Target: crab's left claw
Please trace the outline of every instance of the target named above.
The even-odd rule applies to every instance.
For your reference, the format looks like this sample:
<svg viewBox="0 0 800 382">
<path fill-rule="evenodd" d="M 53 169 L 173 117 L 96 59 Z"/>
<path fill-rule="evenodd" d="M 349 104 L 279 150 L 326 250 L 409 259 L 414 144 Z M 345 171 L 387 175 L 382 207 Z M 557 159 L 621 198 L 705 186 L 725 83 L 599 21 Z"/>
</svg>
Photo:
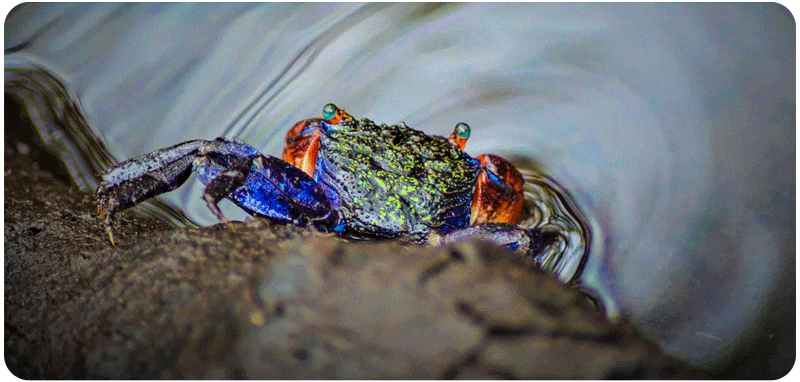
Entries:
<svg viewBox="0 0 800 382">
<path fill-rule="evenodd" d="M 490 154 L 486 154 L 476 157 L 480 162 L 480 169 L 476 183 L 471 209 L 470 225 L 485 223 L 510 223 L 515 224 L 519 222 L 523 207 L 524 196 L 523 189 L 524 180 L 520 172 L 509 162 L 501 157 Z"/>
<path fill-rule="evenodd" d="M 522 212 L 524 199 L 523 190 L 524 179 L 521 174 L 510 162 L 499 156 L 491 154 L 486 154 L 476 157 L 479 161 L 479 170 L 472 201 L 470 219 L 470 225 L 486 223 L 509 223 L 514 224 L 518 223 Z M 465 123 L 461 122 L 456 125 L 448 140 L 452 144 L 463 150 L 470 136 L 470 127 Z"/>
</svg>

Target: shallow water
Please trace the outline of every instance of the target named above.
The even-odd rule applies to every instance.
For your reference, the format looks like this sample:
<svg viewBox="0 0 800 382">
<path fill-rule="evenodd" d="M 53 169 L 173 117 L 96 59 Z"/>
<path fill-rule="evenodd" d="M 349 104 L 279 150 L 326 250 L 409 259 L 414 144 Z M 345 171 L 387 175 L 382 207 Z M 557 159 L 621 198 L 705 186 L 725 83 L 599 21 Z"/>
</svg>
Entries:
<svg viewBox="0 0 800 382">
<path fill-rule="evenodd" d="M 763 335 L 758 325 L 768 317 L 778 299 L 794 298 L 795 192 L 795 27 L 790 12 L 776 4 L 345 4 L 24 4 L 11 11 L 5 23 L 6 92 L 12 69 L 42 67 L 59 78 L 99 141 L 108 148 L 108 157 L 75 159 L 81 155 L 46 116 L 38 120 L 53 144 L 61 146 L 77 179 L 92 188 L 93 175 L 112 157 L 121 160 L 189 139 L 236 136 L 269 154 L 280 155 L 284 132 L 295 120 L 320 115 L 323 104 L 334 102 L 355 116 L 391 123 L 401 121 L 432 134 L 448 135 L 459 120 L 469 123 L 473 133 L 466 150 L 473 155 L 488 152 L 531 159 L 565 191 L 591 236 L 591 252 L 580 282 L 600 295 L 611 315 L 627 317 L 671 352 L 704 366 L 719 366 L 731 353 Z M 199 198 L 201 187 L 195 182 L 163 198 L 203 225 L 215 222 Z M 231 219 L 246 216 L 234 208 L 223 209 Z M 57 111 L 51 119 L 70 119 Z"/>
</svg>

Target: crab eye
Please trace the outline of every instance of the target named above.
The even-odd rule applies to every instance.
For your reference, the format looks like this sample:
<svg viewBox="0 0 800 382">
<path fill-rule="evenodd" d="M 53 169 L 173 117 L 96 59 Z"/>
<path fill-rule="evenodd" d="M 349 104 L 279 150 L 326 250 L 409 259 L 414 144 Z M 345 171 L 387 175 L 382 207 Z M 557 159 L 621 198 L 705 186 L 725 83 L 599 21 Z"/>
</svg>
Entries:
<svg viewBox="0 0 800 382">
<path fill-rule="evenodd" d="M 455 127 L 455 129 L 454 133 L 460 138 L 466 139 L 470 137 L 470 128 L 466 123 L 462 122 L 460 122 Z"/>
<path fill-rule="evenodd" d="M 452 144 L 456 145 L 459 149 L 463 150 L 470 135 L 470 127 L 465 123 L 461 122 L 456 125 L 454 130 L 452 134 L 450 135 L 449 140 Z"/>
<path fill-rule="evenodd" d="M 326 105 L 325 105 L 323 109 L 323 119 L 328 120 L 332 119 L 337 113 L 338 108 L 334 105 L 334 104 L 330 103 Z"/>
</svg>

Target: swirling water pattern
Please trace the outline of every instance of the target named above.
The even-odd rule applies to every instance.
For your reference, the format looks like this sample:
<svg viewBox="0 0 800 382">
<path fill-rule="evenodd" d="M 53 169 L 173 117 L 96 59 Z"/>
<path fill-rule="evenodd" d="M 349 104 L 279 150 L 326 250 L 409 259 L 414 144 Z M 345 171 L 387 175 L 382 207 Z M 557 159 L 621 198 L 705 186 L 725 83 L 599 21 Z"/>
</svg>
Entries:
<svg viewBox="0 0 800 382">
<path fill-rule="evenodd" d="M 298 119 L 319 115 L 324 104 L 332 101 L 354 115 L 391 123 L 399 121 L 434 134 L 447 135 L 458 121 L 468 121 L 474 132 L 466 150 L 473 154 L 488 152 L 533 158 L 539 167 L 570 194 L 592 235 L 591 252 L 581 282 L 599 292 L 611 315 L 627 317 L 671 352 L 705 366 L 717 366 L 758 333 L 753 328 L 779 298 L 785 298 L 788 279 L 794 289 L 795 171 L 794 25 L 790 12 L 776 4 L 323 4 L 24 4 L 11 11 L 5 25 L 6 69 L 39 65 L 58 75 L 81 105 L 89 125 L 118 160 L 190 139 L 234 135 L 273 155 L 279 154 L 285 129 Z M 194 184 L 164 197 L 201 224 L 215 222 L 199 200 L 201 188 Z M 224 208 L 231 218 L 244 218 L 238 210 Z"/>
</svg>

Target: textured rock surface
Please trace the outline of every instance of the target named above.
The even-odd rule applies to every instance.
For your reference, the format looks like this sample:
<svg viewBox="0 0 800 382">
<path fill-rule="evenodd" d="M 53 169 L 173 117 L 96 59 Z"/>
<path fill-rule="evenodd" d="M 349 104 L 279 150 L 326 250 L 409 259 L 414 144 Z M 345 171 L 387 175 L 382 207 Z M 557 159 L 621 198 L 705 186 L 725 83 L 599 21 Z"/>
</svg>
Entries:
<svg viewBox="0 0 800 382">
<path fill-rule="evenodd" d="M 8 368 L 22 378 L 571 378 L 703 377 L 682 363 L 667 357 L 626 324 L 609 324 L 581 294 L 562 285 L 551 276 L 538 273 L 497 248 L 483 243 L 467 243 L 441 249 L 393 243 L 353 243 L 259 220 L 194 229 L 177 229 L 125 212 L 115 221 L 120 245 L 112 248 L 95 214 L 93 197 L 53 177 L 7 141 L 5 152 L 5 355 Z"/>
</svg>

